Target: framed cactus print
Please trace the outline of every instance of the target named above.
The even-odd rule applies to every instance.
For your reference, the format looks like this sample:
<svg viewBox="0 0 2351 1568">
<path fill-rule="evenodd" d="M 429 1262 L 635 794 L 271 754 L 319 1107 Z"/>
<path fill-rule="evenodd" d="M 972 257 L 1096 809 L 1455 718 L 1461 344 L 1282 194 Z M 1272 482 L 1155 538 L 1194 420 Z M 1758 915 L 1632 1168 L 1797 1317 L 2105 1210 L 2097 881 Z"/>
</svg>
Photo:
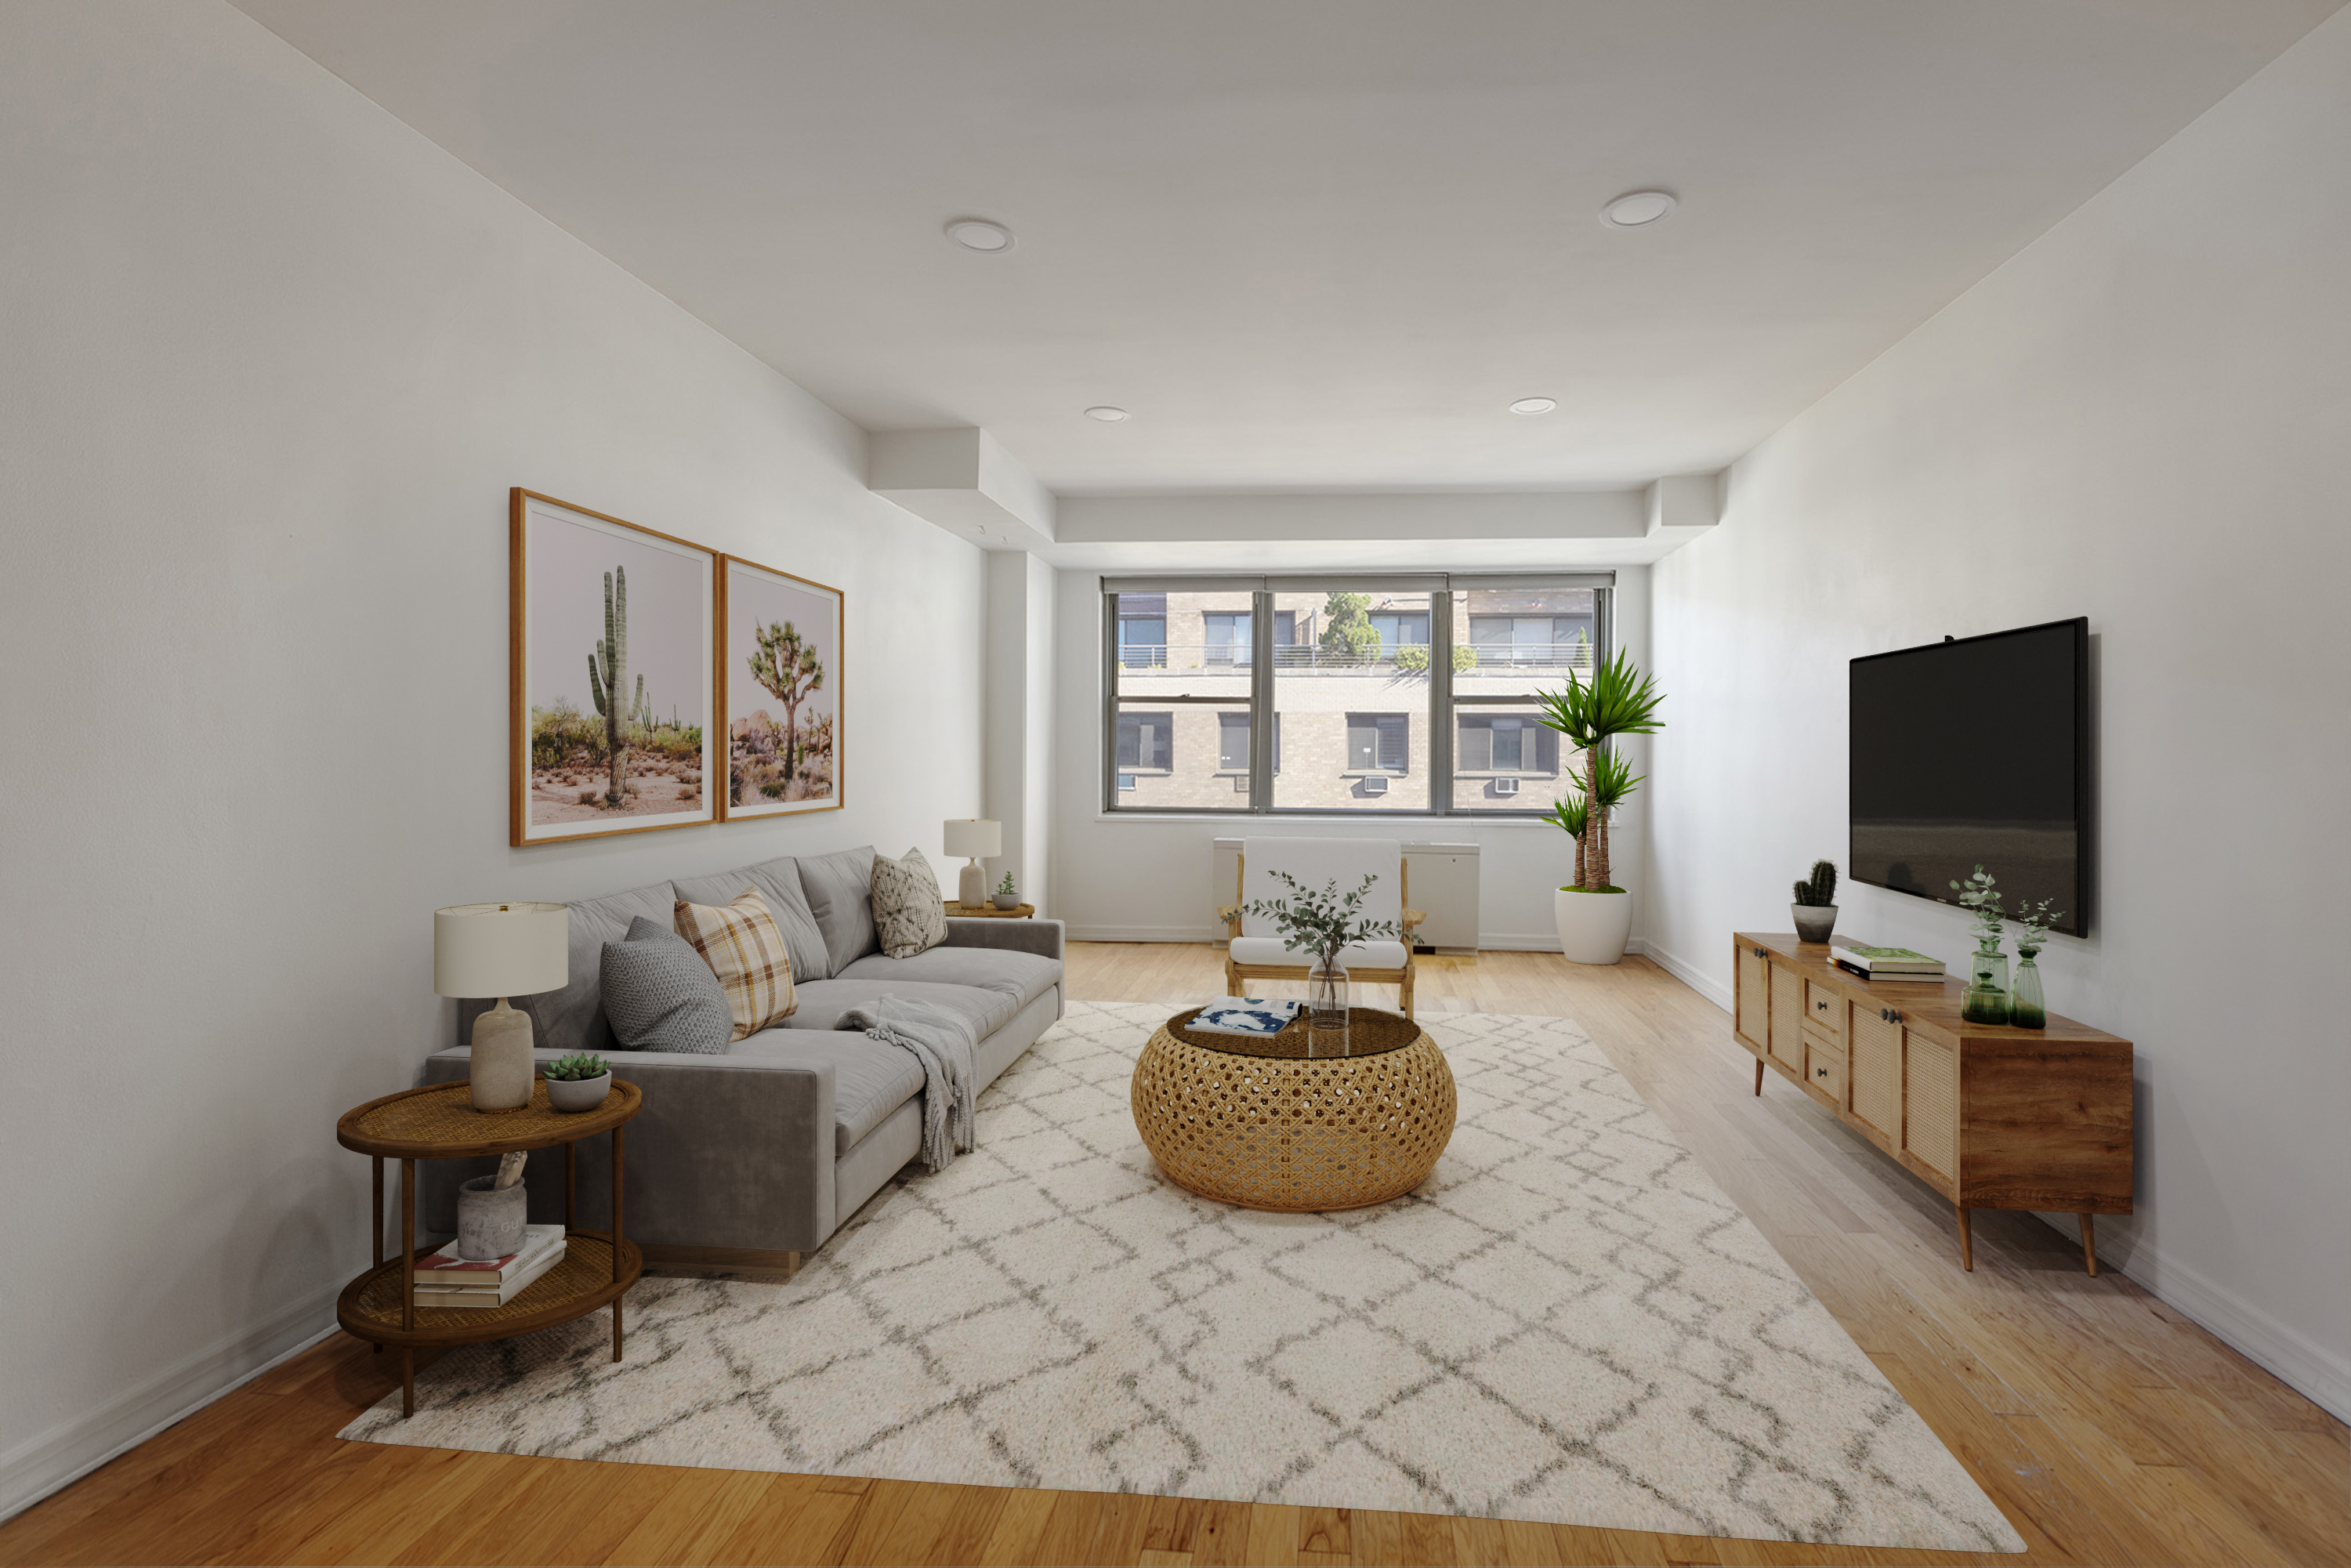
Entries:
<svg viewBox="0 0 2351 1568">
<path fill-rule="evenodd" d="M 716 724 L 716 553 L 702 547 L 517 487 L 510 507 L 510 842 L 523 845 L 712 822 L 719 813 L 706 780 L 725 766 L 721 727 Z"/>
<path fill-rule="evenodd" d="M 832 588 L 731 556 L 721 558 L 719 612 L 721 645 L 718 677 L 726 747 L 720 814 L 731 821 L 841 807 L 841 716 L 843 595 Z"/>
</svg>

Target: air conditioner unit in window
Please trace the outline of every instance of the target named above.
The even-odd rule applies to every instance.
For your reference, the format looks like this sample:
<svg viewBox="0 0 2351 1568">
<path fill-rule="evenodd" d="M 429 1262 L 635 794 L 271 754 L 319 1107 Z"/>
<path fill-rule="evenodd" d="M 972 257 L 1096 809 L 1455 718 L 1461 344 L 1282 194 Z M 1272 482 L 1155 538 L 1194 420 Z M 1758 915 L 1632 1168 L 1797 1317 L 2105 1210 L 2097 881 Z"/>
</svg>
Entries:
<svg viewBox="0 0 2351 1568">
<path fill-rule="evenodd" d="M 1520 779 L 1514 777 L 1498 777 L 1490 779 L 1491 792 L 1497 797 L 1515 797 L 1520 791 Z"/>
<path fill-rule="evenodd" d="M 1246 774 L 1237 774 L 1232 780 L 1236 793 L 1249 794 L 1250 785 L 1249 777 Z"/>
<path fill-rule="evenodd" d="M 1132 774 L 1122 773 L 1117 775 L 1116 787 L 1121 791 L 1132 791 L 1136 788 L 1135 776 Z"/>
<path fill-rule="evenodd" d="M 1372 796 L 1380 796 L 1387 793 L 1389 779 L 1385 775 L 1367 775 L 1360 779 L 1363 794 Z"/>
</svg>

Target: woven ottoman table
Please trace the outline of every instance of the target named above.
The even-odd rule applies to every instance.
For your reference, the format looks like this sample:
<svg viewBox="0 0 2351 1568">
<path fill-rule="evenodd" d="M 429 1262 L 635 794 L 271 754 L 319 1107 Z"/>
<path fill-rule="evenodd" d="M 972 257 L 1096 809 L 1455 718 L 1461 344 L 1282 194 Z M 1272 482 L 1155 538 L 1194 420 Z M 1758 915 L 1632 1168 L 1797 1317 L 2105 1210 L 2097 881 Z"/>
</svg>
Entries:
<svg viewBox="0 0 2351 1568">
<path fill-rule="evenodd" d="M 1257 1037 L 1189 1031 L 1195 1008 L 1174 1017 L 1154 1033 L 1137 1061 L 1132 1082 L 1132 1109 L 1142 1139 L 1169 1179 L 1202 1197 L 1249 1208 L 1294 1212 L 1331 1211 L 1378 1204 L 1409 1192 L 1427 1177 L 1449 1141 L 1456 1119 L 1456 1087 L 1445 1058 L 1426 1033 L 1400 1015 L 1367 1009 L 1350 1009 L 1350 1052 L 1344 1057 L 1308 1057 L 1304 1016 L 1277 1035 Z"/>
</svg>

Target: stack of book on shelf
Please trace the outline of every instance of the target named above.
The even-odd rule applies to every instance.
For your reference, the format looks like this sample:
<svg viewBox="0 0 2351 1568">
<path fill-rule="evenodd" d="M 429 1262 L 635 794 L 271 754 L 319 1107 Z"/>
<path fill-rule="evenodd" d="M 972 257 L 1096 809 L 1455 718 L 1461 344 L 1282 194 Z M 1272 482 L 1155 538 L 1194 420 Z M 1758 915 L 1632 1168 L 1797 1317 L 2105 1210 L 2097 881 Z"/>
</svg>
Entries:
<svg viewBox="0 0 2351 1568">
<path fill-rule="evenodd" d="M 495 1259 L 465 1260 L 457 1257 L 455 1240 L 416 1263 L 415 1297 L 417 1307 L 496 1308 L 507 1304 L 560 1260 L 566 1251 L 565 1230 L 560 1224 L 533 1224 L 527 1226 L 525 1240 L 519 1251 Z"/>
<path fill-rule="evenodd" d="M 1940 980 L 1945 975 L 1944 962 L 1907 948 L 1860 946 L 1838 937 L 1832 948 L 1832 958 L 1837 966 L 1865 979 L 1917 982 Z"/>
</svg>

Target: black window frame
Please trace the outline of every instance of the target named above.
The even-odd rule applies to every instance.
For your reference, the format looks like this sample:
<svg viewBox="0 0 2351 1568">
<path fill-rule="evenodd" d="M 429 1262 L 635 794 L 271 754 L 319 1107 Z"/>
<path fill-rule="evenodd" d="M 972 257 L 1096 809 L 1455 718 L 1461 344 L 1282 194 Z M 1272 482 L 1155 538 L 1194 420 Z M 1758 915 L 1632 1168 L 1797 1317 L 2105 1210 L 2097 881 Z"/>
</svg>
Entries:
<svg viewBox="0 0 2351 1568">
<path fill-rule="evenodd" d="M 1288 576 L 1280 578 L 1106 579 L 1102 580 L 1103 812 L 1140 816 L 1396 817 L 1525 820 L 1547 815 L 1532 807 L 1502 809 L 1461 806 L 1454 801 L 1457 752 L 1462 717 L 1480 707 L 1530 707 L 1540 700 L 1539 685 L 1558 686 L 1562 676 L 1547 672 L 1510 694 L 1455 695 L 1453 662 L 1456 648 L 1471 647 L 1468 624 L 1455 625 L 1455 595 L 1462 591 L 1592 590 L 1592 663 L 1614 654 L 1614 571 L 1585 572 Z M 1280 715 L 1276 706 L 1278 668 L 1290 667 L 1277 650 L 1311 644 L 1317 628 L 1313 615 L 1274 608 L 1275 593 L 1336 591 L 1429 594 L 1426 713 L 1429 737 L 1425 804 L 1418 789 L 1395 787 L 1413 776 L 1406 724 L 1402 766 L 1342 769 L 1349 777 L 1376 776 L 1393 781 L 1378 807 L 1275 806 L 1273 782 L 1280 766 Z M 1120 629 L 1119 612 L 1121 594 L 1163 594 L 1173 591 L 1251 594 L 1249 657 L 1216 667 L 1249 677 L 1249 695 L 1119 694 L 1121 670 L 1163 678 L 1174 674 L 1168 664 L 1124 664 Z M 1171 733 L 1166 770 L 1119 764 L 1115 741 L 1120 716 L 1129 704 L 1155 710 L 1194 704 L 1247 711 L 1250 727 L 1249 771 L 1227 768 L 1221 716 L 1212 779 L 1231 778 L 1239 799 L 1231 806 L 1123 804 L 1135 775 L 1175 771 Z M 1540 755 L 1515 768 L 1459 769 L 1473 778 L 1556 779 L 1569 765 L 1565 740 L 1545 727 L 1537 739 L 1555 766 L 1541 768 Z M 1289 621 L 1293 642 L 1279 642 L 1276 629 Z M 1344 711 L 1395 715 L 1395 708 Z"/>
</svg>

